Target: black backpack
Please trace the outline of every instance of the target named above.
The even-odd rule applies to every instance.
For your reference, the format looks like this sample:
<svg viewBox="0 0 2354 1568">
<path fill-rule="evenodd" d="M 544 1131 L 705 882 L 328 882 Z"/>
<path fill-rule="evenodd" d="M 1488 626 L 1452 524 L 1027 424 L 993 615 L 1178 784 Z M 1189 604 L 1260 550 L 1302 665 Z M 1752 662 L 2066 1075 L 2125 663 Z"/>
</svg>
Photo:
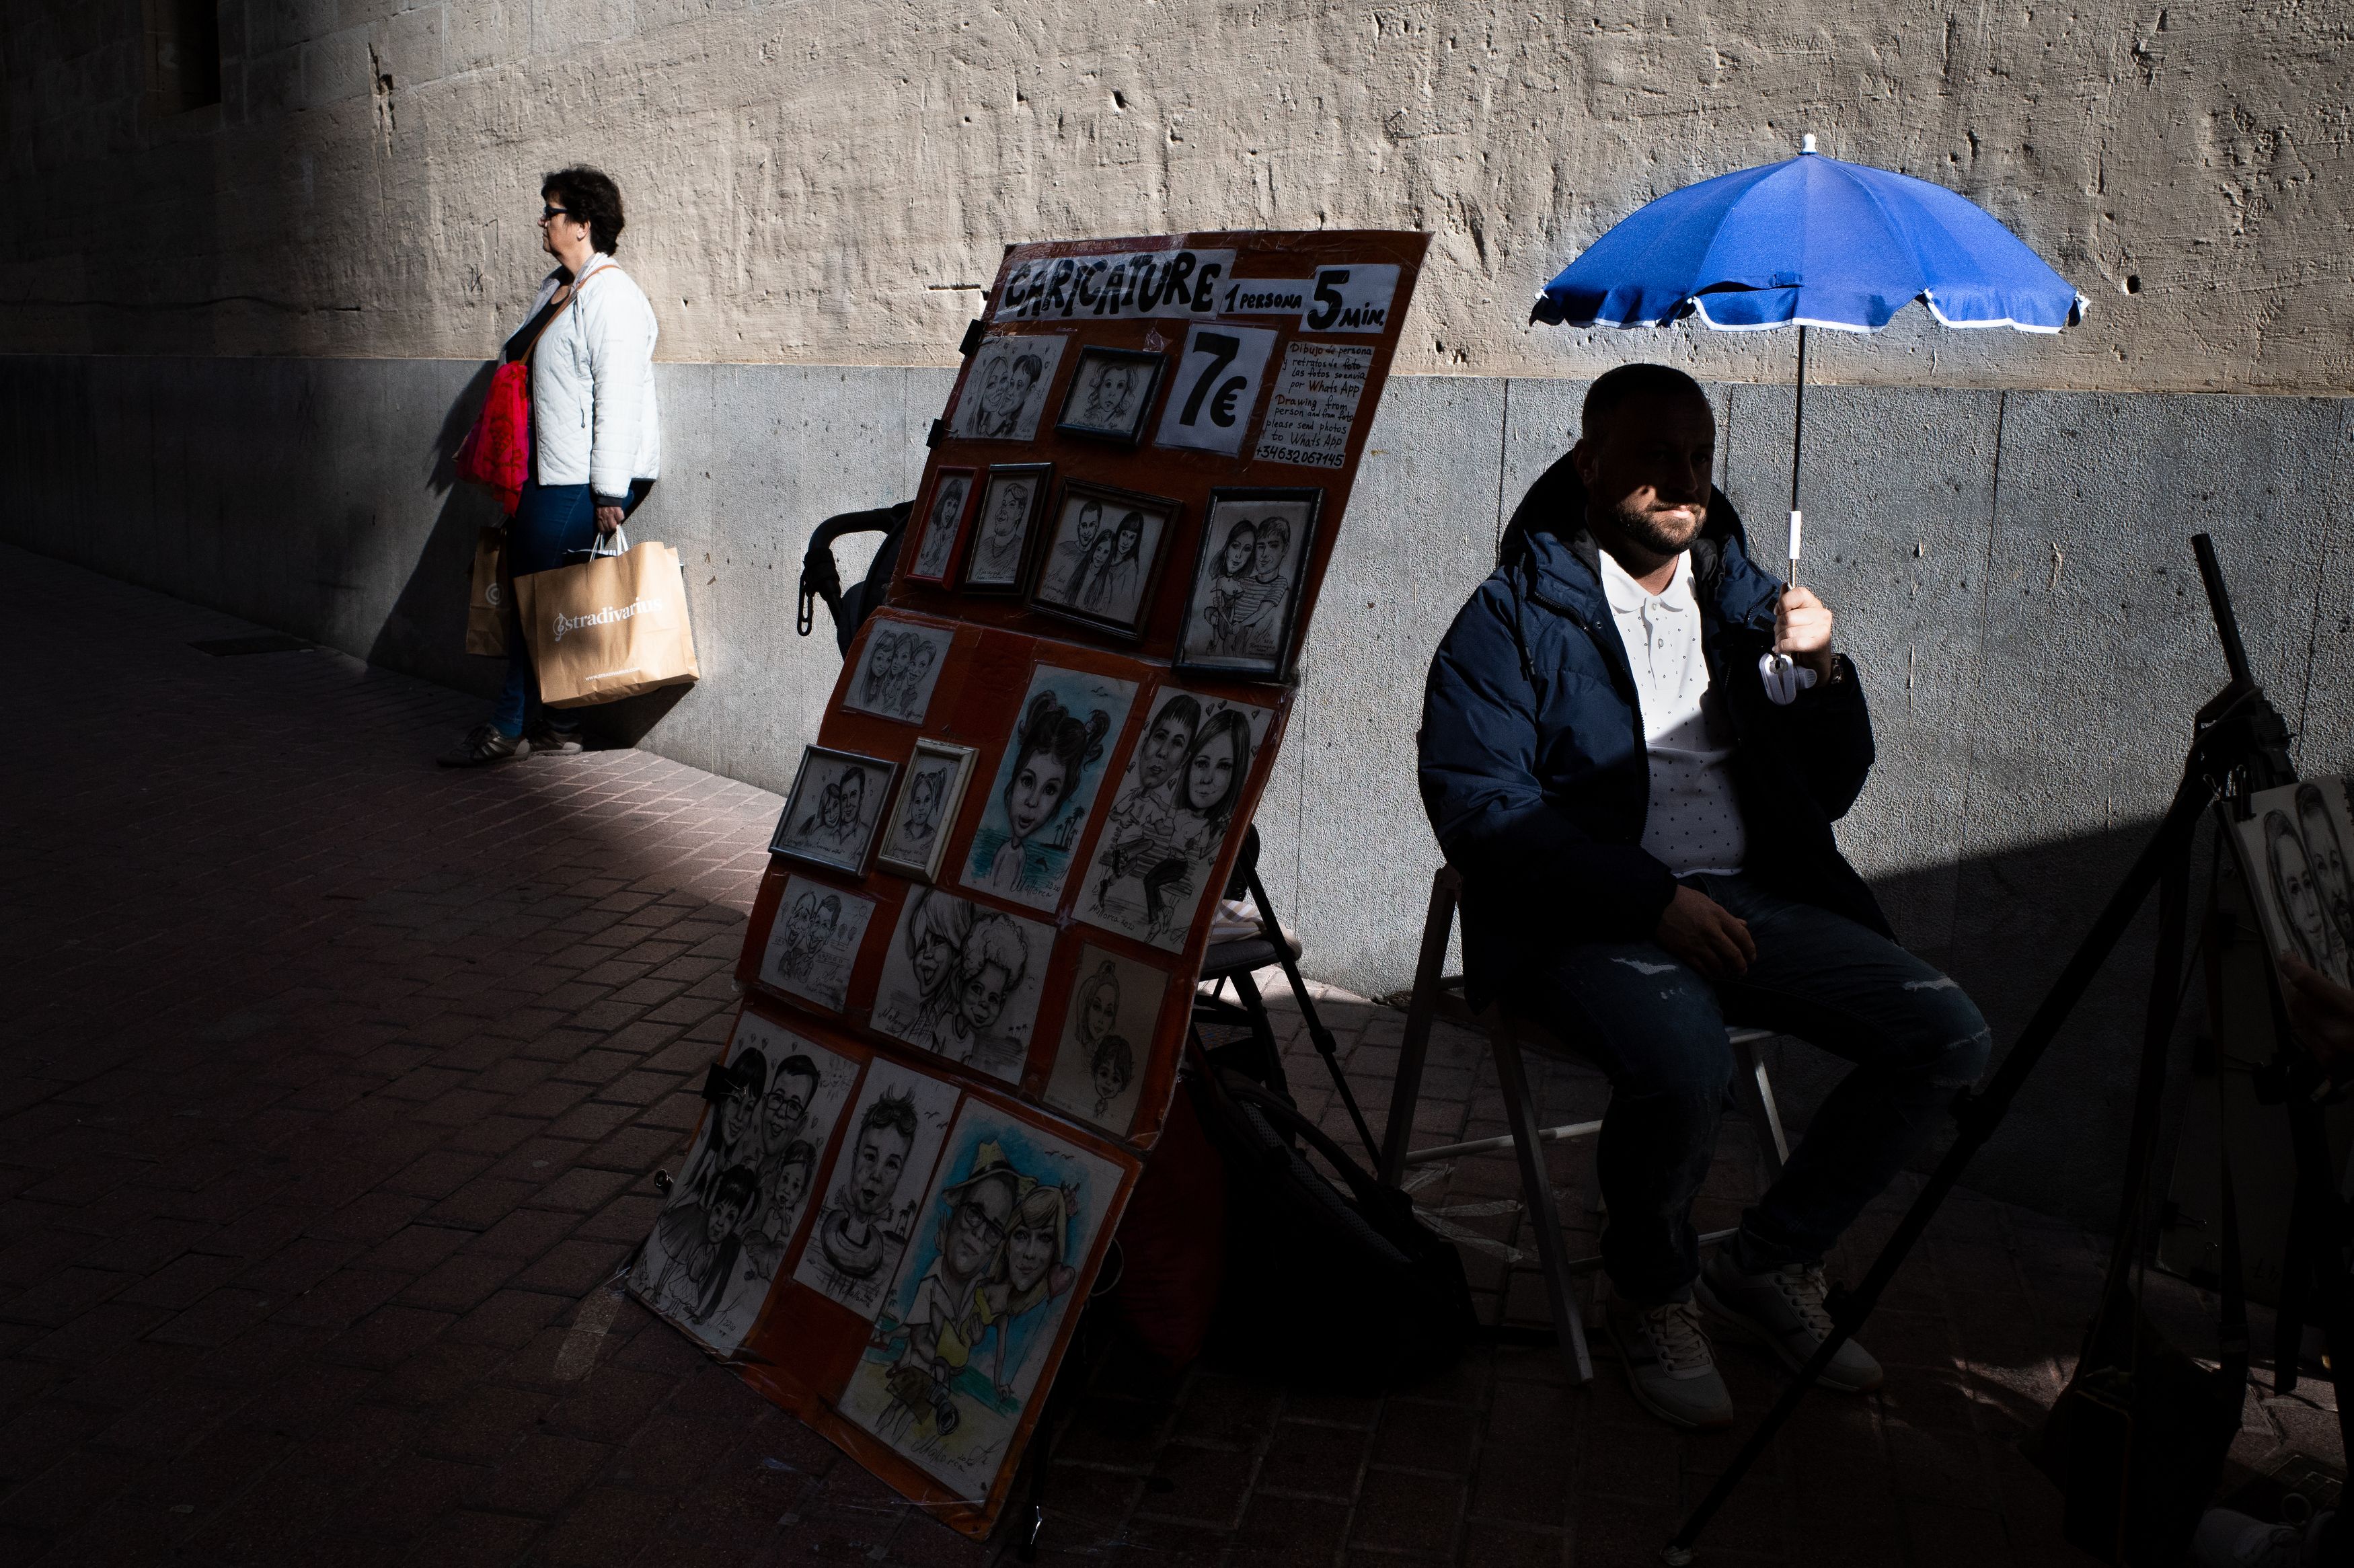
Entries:
<svg viewBox="0 0 2354 1568">
<path fill-rule="evenodd" d="M 1226 1268 L 1209 1346 L 1215 1360 L 1237 1370 L 1335 1393 L 1373 1393 L 1409 1383 L 1448 1368 L 1478 1331 L 1467 1280 L 1457 1249 L 1418 1221 L 1405 1194 L 1379 1181 L 1285 1097 L 1196 1054 L 1189 1086 L 1204 1130 L 1226 1166 Z M 1314 1150 L 1346 1183 L 1338 1187 L 1308 1160 L 1299 1144 Z"/>
<path fill-rule="evenodd" d="M 808 636 L 813 629 L 813 599 L 822 597 L 833 620 L 838 647 L 845 656 L 860 623 L 885 600 L 900 550 L 913 503 L 900 503 L 889 507 L 840 514 L 827 519 L 815 530 L 805 551 L 799 589 L 797 632 Z M 844 589 L 831 549 L 834 541 L 847 534 L 880 532 L 885 535 L 863 580 Z"/>
</svg>

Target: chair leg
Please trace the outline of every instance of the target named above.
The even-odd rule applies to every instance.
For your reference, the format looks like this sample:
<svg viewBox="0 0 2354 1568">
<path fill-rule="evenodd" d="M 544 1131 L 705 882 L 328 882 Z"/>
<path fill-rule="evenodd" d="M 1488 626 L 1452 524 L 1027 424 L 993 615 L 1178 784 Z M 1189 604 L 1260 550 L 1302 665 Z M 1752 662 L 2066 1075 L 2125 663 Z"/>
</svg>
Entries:
<svg viewBox="0 0 2354 1568">
<path fill-rule="evenodd" d="M 1580 1384 L 1591 1383 L 1593 1373 L 1583 1319 L 1568 1268 L 1565 1243 L 1538 1130 L 1540 1123 L 1514 1029 L 1509 1020 L 1500 1020 L 1492 1033 L 1492 1048 L 1522 1176 L 1523 1194 L 1564 1361 L 1573 1378 Z"/>
<path fill-rule="evenodd" d="M 1759 1136 L 1760 1152 L 1766 1165 L 1767 1185 L 1779 1179 L 1788 1160 L 1788 1146 L 1766 1065 L 1750 1042 L 1734 1043 L 1738 1071 L 1735 1075 L 1735 1093 Z"/>
<path fill-rule="evenodd" d="M 1453 872 L 1443 869 L 1434 879 L 1411 1000 L 1382 1147 L 1379 1173 L 1384 1182 L 1394 1187 L 1402 1183 L 1435 1013 L 1457 902 L 1457 884 Z"/>
</svg>

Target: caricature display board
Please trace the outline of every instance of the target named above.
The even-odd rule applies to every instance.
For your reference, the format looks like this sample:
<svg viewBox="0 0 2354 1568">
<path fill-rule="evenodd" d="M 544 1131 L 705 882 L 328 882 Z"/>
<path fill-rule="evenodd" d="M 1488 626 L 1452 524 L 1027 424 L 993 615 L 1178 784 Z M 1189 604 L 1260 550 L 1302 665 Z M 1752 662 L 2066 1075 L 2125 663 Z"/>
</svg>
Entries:
<svg viewBox="0 0 2354 1568">
<path fill-rule="evenodd" d="M 1211 921 L 1281 743 L 1295 670 L 1426 249 L 1418 233 L 1224 233 L 1020 246 L 1008 249 L 940 419 L 890 596 L 861 627 L 777 831 L 737 972 L 748 996 L 731 1044 L 711 1071 L 691 1155 L 630 1278 L 640 1298 L 903 1493 L 973 1536 L 991 1529 L 1140 1164 L 1168 1115 Z"/>
</svg>

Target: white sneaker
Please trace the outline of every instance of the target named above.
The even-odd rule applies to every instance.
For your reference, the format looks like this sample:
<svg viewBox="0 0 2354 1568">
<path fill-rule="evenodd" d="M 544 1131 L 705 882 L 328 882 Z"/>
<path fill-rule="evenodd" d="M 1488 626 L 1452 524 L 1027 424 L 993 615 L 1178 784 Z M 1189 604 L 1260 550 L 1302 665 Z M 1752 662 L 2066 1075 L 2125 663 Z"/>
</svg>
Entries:
<svg viewBox="0 0 2354 1568">
<path fill-rule="evenodd" d="M 1646 1307 L 1613 1298 L 1606 1308 L 1606 1324 L 1625 1364 L 1634 1396 L 1647 1410 L 1672 1425 L 1688 1428 L 1717 1428 L 1731 1425 L 1734 1414 L 1730 1396 L 1714 1364 L 1712 1348 L 1702 1326 L 1699 1309 L 1690 1301 Z"/>
<path fill-rule="evenodd" d="M 1755 1276 L 1740 1274 L 1724 1251 L 1716 1253 L 1694 1285 L 1695 1298 L 1710 1317 L 1737 1332 L 1766 1346 L 1794 1372 L 1802 1367 L 1835 1330 L 1826 1304 L 1828 1287 L 1821 1266 L 1792 1265 Z M 1877 1361 L 1851 1339 L 1844 1341 L 1819 1379 L 1820 1385 L 1839 1392 L 1865 1393 L 1880 1388 L 1884 1375 Z"/>
<path fill-rule="evenodd" d="M 2317 1515 L 2308 1527 L 2285 1524 L 2268 1525 L 2250 1516 L 2223 1509 L 2213 1509 L 2202 1516 L 2192 1542 L 2191 1560 L 2199 1568 L 2300 1568 L 2306 1562 L 2308 1538 L 2316 1542 L 2334 1510 Z"/>
</svg>

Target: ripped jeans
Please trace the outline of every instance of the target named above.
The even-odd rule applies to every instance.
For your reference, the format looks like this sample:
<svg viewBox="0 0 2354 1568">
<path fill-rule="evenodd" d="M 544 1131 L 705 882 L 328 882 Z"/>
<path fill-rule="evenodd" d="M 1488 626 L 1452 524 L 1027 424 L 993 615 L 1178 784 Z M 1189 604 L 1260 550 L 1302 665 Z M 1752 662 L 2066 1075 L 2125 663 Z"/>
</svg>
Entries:
<svg viewBox="0 0 2354 1568">
<path fill-rule="evenodd" d="M 1975 1082 L 1988 1064 L 1991 1035 L 1976 1006 L 1956 982 L 1886 938 L 1842 916 L 1776 895 L 1743 874 L 1683 879 L 1747 923 L 1758 958 L 1738 979 L 1712 984 L 1650 942 L 1575 944 L 1517 988 L 1512 1001 L 1604 1069 L 1614 1086 L 1596 1150 L 1599 1182 L 1609 1213 L 1601 1248 L 1605 1267 L 1622 1298 L 1647 1304 L 1688 1298 L 1700 1264 L 1690 1208 L 1708 1172 L 1735 1059 L 1723 1033 L 1728 1022 L 1784 1031 L 1856 1065 L 1823 1102 L 1777 1182 L 1744 1215 L 1733 1259 L 1744 1273 L 1817 1260 L 1934 1133 L 1959 1087 Z"/>
</svg>

